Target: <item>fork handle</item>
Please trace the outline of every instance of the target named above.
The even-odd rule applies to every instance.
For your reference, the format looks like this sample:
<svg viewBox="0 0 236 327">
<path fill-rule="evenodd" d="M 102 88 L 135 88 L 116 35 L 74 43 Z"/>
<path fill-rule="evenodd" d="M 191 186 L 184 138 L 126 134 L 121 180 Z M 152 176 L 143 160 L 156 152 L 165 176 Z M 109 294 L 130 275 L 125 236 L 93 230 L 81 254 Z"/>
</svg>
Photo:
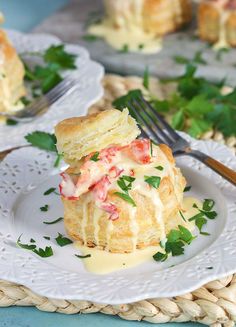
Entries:
<svg viewBox="0 0 236 327">
<path fill-rule="evenodd" d="M 192 150 L 192 149 L 189 151 L 185 153 L 197 159 L 202 162 L 213 170 L 231 183 L 235 186 L 236 186 L 236 171 L 233 170 L 227 167 L 220 162 L 216 160 L 197 150 Z"/>
</svg>

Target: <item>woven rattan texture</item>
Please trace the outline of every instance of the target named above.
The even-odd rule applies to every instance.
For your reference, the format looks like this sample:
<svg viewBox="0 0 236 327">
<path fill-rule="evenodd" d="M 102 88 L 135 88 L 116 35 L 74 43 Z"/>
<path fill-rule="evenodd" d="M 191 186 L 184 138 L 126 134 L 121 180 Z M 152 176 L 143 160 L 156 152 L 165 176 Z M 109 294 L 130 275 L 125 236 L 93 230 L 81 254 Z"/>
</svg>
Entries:
<svg viewBox="0 0 236 327">
<path fill-rule="evenodd" d="M 78 301 L 56 300 L 39 296 L 23 286 L 4 281 L 0 281 L 0 306 L 4 307 L 16 305 L 19 306 L 34 306 L 43 311 L 58 312 L 67 314 L 90 313 L 101 312 L 105 314 L 118 315 L 122 318 L 128 320 L 144 320 L 152 323 L 183 322 L 191 321 L 198 322 L 216 327 L 221 326 L 229 327 L 235 325 L 236 319 L 236 274 L 223 279 L 211 282 L 197 290 L 191 293 L 173 298 L 159 299 L 151 299 L 134 303 L 114 306 L 109 305 L 105 305 L 84 301 Z M 90 108 L 90 113 L 111 108 L 111 104 L 114 99 L 124 94 L 129 90 L 138 88 L 142 88 L 142 79 L 138 77 L 123 77 L 116 75 L 106 75 L 103 81 L 105 93 L 103 98 L 97 103 Z M 236 154 L 236 137 L 231 137 L 226 140 L 220 132 L 209 131 L 203 135 L 202 139 L 212 139 L 221 143 L 225 143 Z M 163 86 L 155 79 L 151 79 L 151 92 L 160 98 L 164 99 L 167 94 L 171 91 L 171 86 Z M 1 154 L 0 159 L 4 157 Z"/>
</svg>

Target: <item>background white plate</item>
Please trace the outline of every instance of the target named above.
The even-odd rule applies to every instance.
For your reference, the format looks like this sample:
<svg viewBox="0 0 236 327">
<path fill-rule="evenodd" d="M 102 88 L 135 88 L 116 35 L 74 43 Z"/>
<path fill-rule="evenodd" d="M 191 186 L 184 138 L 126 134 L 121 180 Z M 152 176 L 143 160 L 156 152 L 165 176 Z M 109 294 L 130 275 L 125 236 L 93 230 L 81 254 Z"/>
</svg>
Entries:
<svg viewBox="0 0 236 327">
<path fill-rule="evenodd" d="M 101 80 L 104 74 L 104 68 L 99 64 L 90 60 L 88 51 L 78 45 L 66 44 L 66 50 L 79 56 L 76 62 L 77 68 L 78 69 L 69 71 L 67 72 L 79 80 L 77 88 L 74 91 L 58 100 L 45 114 L 28 123 L 22 123 L 12 126 L 0 125 L 0 151 L 21 145 L 28 144 L 23 137 L 32 131 L 37 130 L 52 132 L 56 123 L 68 117 L 85 115 L 87 113 L 87 109 L 103 95 L 103 89 L 101 85 Z M 24 34 L 14 31 L 7 31 L 9 37 L 13 44 L 16 48 L 18 53 L 37 51 L 43 51 L 53 44 L 60 44 L 61 42 L 58 38 L 50 35 L 42 34 Z M 30 61 L 33 62 L 34 58 Z"/>
<path fill-rule="evenodd" d="M 191 245 L 187 247 L 185 255 L 169 259 L 164 263 L 150 262 L 131 269 L 120 271 L 106 275 L 96 275 L 89 273 L 84 269 L 82 261 L 73 255 L 79 251 L 72 245 L 60 248 L 54 240 L 58 232 L 65 234 L 62 222 L 52 225 L 44 225 L 43 221 L 51 221 L 63 215 L 63 208 L 58 195 L 53 194 L 46 196 L 42 194 L 49 188 L 59 184 L 58 169 L 53 169 L 54 156 L 49 153 L 30 147 L 18 150 L 9 154 L 0 165 L 0 278 L 25 285 L 37 293 L 51 298 L 86 300 L 101 303 L 117 304 L 126 303 L 153 297 L 169 297 L 189 292 L 211 280 L 223 277 L 236 271 L 236 207 L 235 188 L 212 171 L 192 158 L 184 157 L 178 159 L 178 163 L 192 188 L 191 192 L 187 196 L 192 194 L 201 199 L 212 198 L 216 201 L 216 209 L 219 215 L 215 220 L 209 221 L 205 229 L 210 232 L 211 236 L 199 236 Z M 209 141 L 198 141 L 191 139 L 193 148 L 199 149 L 236 169 L 236 159 L 225 146 Z M 29 251 L 16 247 L 16 241 L 21 233 L 23 242 L 29 242 L 30 238 L 34 238 L 37 245 L 43 247 L 51 245 L 55 254 L 49 258 L 42 258 Z M 45 204 L 49 204 L 49 211 L 44 213 L 39 208 Z M 51 236 L 51 241 L 45 240 L 42 236 Z"/>
</svg>

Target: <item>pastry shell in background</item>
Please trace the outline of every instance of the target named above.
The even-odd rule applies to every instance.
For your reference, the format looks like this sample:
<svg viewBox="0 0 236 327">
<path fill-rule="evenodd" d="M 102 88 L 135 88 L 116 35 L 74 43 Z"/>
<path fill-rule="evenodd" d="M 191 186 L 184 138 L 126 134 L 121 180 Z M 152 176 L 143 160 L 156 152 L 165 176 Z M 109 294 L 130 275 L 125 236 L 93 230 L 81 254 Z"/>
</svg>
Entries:
<svg viewBox="0 0 236 327">
<path fill-rule="evenodd" d="M 226 5 L 222 6 L 218 5 L 217 1 L 203 1 L 199 3 L 198 12 L 198 32 L 200 38 L 207 41 L 211 43 L 219 43 L 219 47 L 226 47 L 230 46 L 235 47 L 236 45 L 236 1 L 234 6 L 230 6 L 230 2 L 225 1 Z M 229 6 L 226 6 L 228 2 Z"/>
</svg>

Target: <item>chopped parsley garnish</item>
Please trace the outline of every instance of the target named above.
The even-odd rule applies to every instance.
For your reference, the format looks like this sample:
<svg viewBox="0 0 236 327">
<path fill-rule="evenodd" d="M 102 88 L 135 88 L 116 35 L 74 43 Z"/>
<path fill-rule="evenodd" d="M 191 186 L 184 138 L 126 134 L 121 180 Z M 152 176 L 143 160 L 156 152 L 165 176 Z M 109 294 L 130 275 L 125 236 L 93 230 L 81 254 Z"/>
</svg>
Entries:
<svg viewBox="0 0 236 327">
<path fill-rule="evenodd" d="M 205 199 L 203 203 L 203 210 L 206 211 L 211 211 L 214 206 L 215 202 L 214 200 L 210 199 Z"/>
<path fill-rule="evenodd" d="M 129 194 L 118 192 L 113 193 L 118 196 L 124 200 L 129 203 L 133 206 L 136 207 L 136 203 L 134 201 L 129 195 Z"/>
<path fill-rule="evenodd" d="M 236 86 L 230 94 L 222 95 L 222 91 L 225 81 L 214 83 L 196 75 L 197 68 L 190 63 L 186 65 L 185 73 L 182 76 L 162 81 L 163 83 L 176 82 L 176 90 L 164 100 L 158 99 L 155 94 L 151 94 L 149 90 L 149 95 L 144 95 L 140 89 L 131 90 L 126 94 L 113 101 L 113 106 L 121 111 L 126 107 L 130 110 L 130 114 L 135 118 L 135 114 L 129 104 L 135 100 L 139 101 L 140 96 L 144 96 L 154 108 L 158 112 L 171 118 L 171 123 L 172 127 L 179 130 L 183 130 L 192 136 L 198 138 L 204 133 L 212 129 L 222 132 L 224 136 L 228 137 L 236 134 Z"/>
<path fill-rule="evenodd" d="M 37 89 L 37 96 L 47 93 L 49 91 L 64 79 L 61 74 L 62 71 L 76 68 L 75 62 L 77 56 L 73 54 L 66 51 L 64 45 L 52 45 L 47 49 L 43 52 L 37 52 L 25 53 L 36 56 L 41 57 L 45 64 L 41 66 L 37 65 L 32 68 L 25 63 L 25 80 L 30 81 L 32 90 Z M 24 58 L 21 59 L 24 61 Z"/>
<path fill-rule="evenodd" d="M 18 124 L 18 122 L 17 121 L 13 119 L 7 118 L 6 123 L 6 125 L 10 126 L 14 126 Z"/>
<path fill-rule="evenodd" d="M 18 239 L 16 243 L 17 243 L 18 246 L 24 249 L 30 250 L 34 250 L 36 247 L 36 245 L 34 244 L 27 244 L 21 243 L 21 238 L 22 234 L 21 234 Z"/>
<path fill-rule="evenodd" d="M 202 231 L 203 226 L 207 224 L 207 219 L 211 219 L 211 220 L 216 218 L 217 214 L 214 210 L 213 212 L 212 210 L 215 204 L 215 201 L 211 199 L 205 199 L 203 203 L 203 207 L 200 210 L 196 204 L 193 204 L 193 207 L 197 209 L 198 209 L 199 213 L 190 218 L 189 217 L 189 221 L 194 221 L 201 235 L 205 235 L 206 236 L 210 235 L 209 233 Z"/>
<path fill-rule="evenodd" d="M 153 155 L 153 142 L 154 141 L 150 140 L 150 152 L 151 158 Z"/>
<path fill-rule="evenodd" d="M 189 59 L 183 56 L 180 56 L 178 55 L 173 58 L 176 63 L 181 64 L 190 64 L 192 63 L 205 65 L 208 63 L 203 59 L 202 55 L 202 51 L 197 51 L 192 59 Z"/>
<path fill-rule="evenodd" d="M 173 229 L 168 233 L 167 238 L 167 239 L 164 245 L 162 243 L 162 245 L 164 252 L 157 252 L 153 257 L 155 261 L 159 261 L 163 262 L 164 261 L 168 258 L 170 254 L 173 256 L 178 256 L 184 254 L 184 247 L 187 245 L 191 244 L 191 243 L 196 237 L 192 235 L 190 231 L 186 228 L 180 225 L 179 224 L 178 229 Z"/>
<path fill-rule="evenodd" d="M 97 41 L 98 40 L 98 36 L 91 34 L 87 34 L 83 36 L 83 40 L 91 42 Z"/>
<path fill-rule="evenodd" d="M 164 167 L 162 166 L 158 166 L 154 168 L 161 171 L 165 170 L 164 169 Z"/>
<path fill-rule="evenodd" d="M 135 180 L 135 178 L 130 176 L 124 175 L 118 179 L 117 183 L 120 188 L 125 192 L 127 192 L 132 189 L 132 184 Z"/>
<path fill-rule="evenodd" d="M 144 48 L 144 44 L 139 44 L 138 48 L 140 49 L 138 50 L 142 50 Z"/>
<path fill-rule="evenodd" d="M 134 201 L 130 196 L 128 192 L 131 190 L 132 186 L 132 184 L 135 180 L 135 178 L 127 175 L 124 175 L 118 179 L 117 183 L 120 188 L 124 191 L 124 193 L 118 192 L 113 193 L 118 196 L 127 202 L 134 206 L 136 206 L 136 205 Z"/>
<path fill-rule="evenodd" d="M 58 152 L 57 157 L 54 163 L 54 167 L 58 167 L 60 163 L 63 158 L 64 154 L 63 153 L 59 153 Z"/>
<path fill-rule="evenodd" d="M 59 218 L 53 221 L 48 222 L 44 221 L 43 223 L 49 225 L 54 224 L 58 222 L 63 220 L 64 218 L 63 217 L 59 217 Z"/>
<path fill-rule="evenodd" d="M 90 158 L 90 160 L 96 162 L 100 160 L 99 157 L 99 152 L 98 151 L 94 153 Z"/>
<path fill-rule="evenodd" d="M 30 243 L 35 243 L 36 242 L 32 237 L 30 240 Z"/>
<path fill-rule="evenodd" d="M 45 205 L 41 207 L 40 208 L 41 211 L 46 212 L 48 211 L 49 205 L 45 204 L 47 205 Z"/>
<path fill-rule="evenodd" d="M 146 67 L 143 75 L 143 85 L 148 91 L 149 87 L 149 82 L 150 76 L 148 67 Z"/>
<path fill-rule="evenodd" d="M 181 210 L 179 210 L 179 214 L 180 214 L 182 219 L 186 222 L 186 219 L 183 214 Z"/>
<path fill-rule="evenodd" d="M 45 191 L 43 195 L 45 195 L 45 196 L 55 192 L 56 190 L 56 188 L 52 187 L 53 188 L 49 188 L 49 189 Z"/>
<path fill-rule="evenodd" d="M 144 178 L 145 182 L 152 186 L 153 187 L 157 189 L 160 185 L 161 179 L 159 176 L 145 176 Z"/>
<path fill-rule="evenodd" d="M 211 266 L 208 267 L 206 267 L 206 269 L 211 270 L 214 268 Z"/>
<path fill-rule="evenodd" d="M 55 239 L 58 245 L 62 247 L 72 243 L 74 242 L 68 238 L 64 236 L 60 233 L 58 233 L 58 235 Z"/>
<path fill-rule="evenodd" d="M 17 243 L 18 246 L 24 249 L 29 250 L 35 253 L 41 257 L 49 257 L 53 255 L 53 251 L 51 247 L 52 246 L 46 246 L 45 249 L 39 248 L 37 249 L 36 245 L 34 244 L 22 244 L 20 240 L 22 235 L 20 235 L 16 243 Z"/>
<path fill-rule="evenodd" d="M 56 138 L 54 134 L 50 134 L 45 132 L 39 131 L 35 131 L 30 134 L 26 135 L 25 138 L 29 143 L 35 147 L 45 150 L 53 152 L 57 152 L 56 145 Z"/>
<path fill-rule="evenodd" d="M 191 186 L 187 186 L 184 188 L 184 192 L 187 192 L 191 190 Z"/>
<path fill-rule="evenodd" d="M 46 246 L 45 249 L 39 248 L 40 249 L 35 249 L 32 251 L 41 257 L 49 257 L 53 255 L 53 251 L 51 246 Z"/>
<path fill-rule="evenodd" d="M 82 255 L 75 254 L 76 257 L 82 259 L 88 258 L 92 256 L 90 255 L 92 254 Z"/>
<path fill-rule="evenodd" d="M 50 240 L 50 237 L 48 236 L 42 236 L 45 238 L 43 239 Z"/>
<path fill-rule="evenodd" d="M 121 53 L 128 53 L 129 52 L 129 48 L 128 44 L 124 44 L 123 47 L 118 51 Z"/>
</svg>

